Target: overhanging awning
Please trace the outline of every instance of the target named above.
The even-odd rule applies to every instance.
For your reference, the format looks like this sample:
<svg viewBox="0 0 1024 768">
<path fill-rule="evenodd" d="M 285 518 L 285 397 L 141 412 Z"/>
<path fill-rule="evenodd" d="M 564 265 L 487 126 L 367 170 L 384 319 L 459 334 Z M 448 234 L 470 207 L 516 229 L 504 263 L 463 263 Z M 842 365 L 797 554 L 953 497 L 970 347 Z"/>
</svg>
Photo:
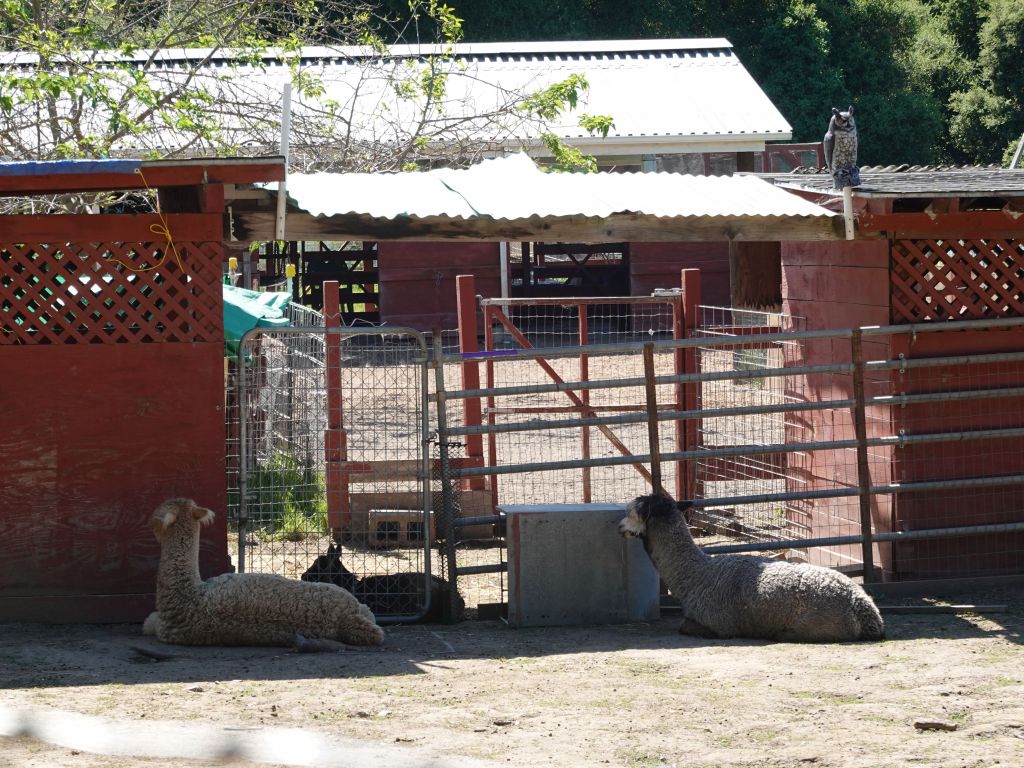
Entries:
<svg viewBox="0 0 1024 768">
<path fill-rule="evenodd" d="M 811 240 L 843 238 L 842 217 L 754 176 L 695 176 L 667 173 L 544 173 L 525 154 L 486 160 L 466 170 L 443 169 L 420 173 L 368 174 L 301 174 L 288 176 L 287 240 L 338 239 L 371 240 L 524 240 L 580 242 L 636 241 Z M 254 207 L 247 210 L 243 201 L 233 211 L 236 237 L 246 240 L 274 239 L 274 193 L 267 190 Z"/>
</svg>

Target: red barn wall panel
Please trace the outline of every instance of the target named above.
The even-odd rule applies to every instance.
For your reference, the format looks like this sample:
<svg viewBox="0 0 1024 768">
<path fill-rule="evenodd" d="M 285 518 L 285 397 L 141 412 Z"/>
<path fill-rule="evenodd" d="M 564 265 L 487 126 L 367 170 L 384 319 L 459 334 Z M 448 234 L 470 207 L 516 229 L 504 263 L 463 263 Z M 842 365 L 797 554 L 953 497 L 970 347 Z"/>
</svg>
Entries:
<svg viewBox="0 0 1024 768">
<path fill-rule="evenodd" d="M 474 274 L 477 293 L 485 297 L 500 297 L 500 277 L 499 244 L 495 242 L 468 243 L 379 241 L 378 250 L 381 319 L 389 324 L 413 327 L 422 331 L 429 331 L 436 327 L 445 330 L 457 329 L 456 275 Z"/>
<path fill-rule="evenodd" d="M 159 548 L 148 522 L 155 507 L 167 497 L 190 496 L 218 511 L 225 510 L 222 300 L 221 296 L 222 216 L 218 215 L 82 216 L 4 218 L 0 246 L 0 406 L 5 416 L 5 439 L 0 442 L 0 620 L 83 621 L 140 621 L 152 607 Z M 199 559 L 204 577 L 230 570 L 224 515 L 204 531 Z M 165 233 L 150 228 L 167 224 L 178 251 L 168 248 Z M 83 232 L 94 240 L 75 241 Z"/>
<path fill-rule="evenodd" d="M 781 244 L 783 313 L 801 319 L 799 326 L 807 330 L 831 329 L 887 324 L 889 315 L 888 250 L 887 242 L 789 242 Z M 857 485 L 857 464 L 854 450 L 816 451 L 790 458 L 794 482 L 789 490 L 820 490 Z M 804 504 L 805 516 L 800 522 L 809 526 L 808 536 L 844 535 L 860 533 L 860 508 L 856 496 Z M 852 439 L 855 435 L 851 410 L 802 414 L 787 425 L 787 441 Z M 852 377 L 831 375 L 795 376 L 789 383 L 791 397 L 814 401 L 853 398 Z M 800 358 L 792 361 L 792 365 L 812 365 L 851 360 L 850 342 L 843 338 L 804 341 Z M 891 476 L 891 460 L 888 448 L 869 451 L 869 473 L 874 484 L 887 483 Z M 889 497 L 873 499 L 872 516 L 876 530 L 890 530 L 892 513 Z M 879 359 L 888 356 L 888 341 L 865 338 L 863 348 L 865 359 Z M 890 433 L 887 416 L 869 412 L 867 423 L 868 437 Z M 891 570 L 891 547 L 884 545 L 876 547 L 875 558 L 885 571 Z M 889 381 L 865 381 L 867 397 L 889 392 Z M 844 559 L 860 559 L 859 545 L 833 549 Z"/>
<path fill-rule="evenodd" d="M 713 306 L 730 306 L 730 288 L 728 243 L 714 242 L 705 243 L 635 242 L 629 244 L 630 254 L 630 273 L 631 295 L 650 295 L 655 288 L 680 288 L 680 271 L 686 268 L 697 268 L 701 270 L 701 300 L 703 304 Z"/>
<path fill-rule="evenodd" d="M 895 547 L 896 569 L 902 579 L 996 575 L 1020 571 L 1020 552 L 1024 547 L 1024 533 L 1006 533 L 997 535 L 900 543 Z M 1019 474 L 1024 473 L 1024 438 L 1004 438 L 997 440 L 974 440 L 912 445 L 894 449 L 894 471 L 896 480 L 907 482 Z M 1024 519 L 1024 487 L 1009 485 L 982 489 L 957 489 L 905 494 L 896 497 L 896 524 L 903 530 L 1018 522 Z M 894 409 L 894 428 L 909 434 L 954 433 L 967 430 L 1024 427 L 1024 398 L 1018 396 L 910 405 Z M 943 366 L 925 369 L 909 369 L 897 378 L 897 391 L 915 394 L 974 388 L 996 389 L 1024 386 L 1024 363 L 1008 362 L 991 366 Z M 893 342 L 893 352 L 915 359 L 955 355 L 1024 351 L 1024 330 L 999 330 L 898 336 Z"/>
</svg>

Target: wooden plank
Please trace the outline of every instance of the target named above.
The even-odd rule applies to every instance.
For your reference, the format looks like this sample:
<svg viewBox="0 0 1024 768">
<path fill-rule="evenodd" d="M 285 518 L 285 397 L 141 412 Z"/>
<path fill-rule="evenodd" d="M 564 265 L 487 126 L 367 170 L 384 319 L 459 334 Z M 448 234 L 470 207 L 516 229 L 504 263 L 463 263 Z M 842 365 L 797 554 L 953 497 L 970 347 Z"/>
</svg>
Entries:
<svg viewBox="0 0 1024 768">
<path fill-rule="evenodd" d="M 352 214 L 318 217 L 299 212 L 289 212 L 286 227 L 286 240 L 345 239 L 361 240 L 480 241 L 530 241 L 537 240 L 585 243 L 599 243 L 613 241 L 729 241 L 837 240 L 845 238 L 842 217 L 780 217 L 728 216 L 663 218 L 638 214 L 612 214 L 607 217 L 570 216 L 520 220 L 489 219 L 480 217 L 468 219 L 431 217 L 386 219 Z M 237 238 L 244 240 L 268 240 L 274 237 L 275 216 L 270 211 L 234 211 Z"/>
<path fill-rule="evenodd" d="M 188 496 L 219 513 L 212 527 L 204 528 L 200 549 L 200 570 L 206 577 L 231 570 L 227 547 L 223 409 L 223 344 L 219 342 L 188 344 L 128 344 L 22 345 L 5 348 L 3 356 L 18 374 L 0 386 L 0 409 L 5 415 L 5 438 L 0 444 L 0 588 L 5 596 L 117 594 L 147 593 L 154 588 L 159 549 L 148 522 L 155 507 L 168 498 Z"/>
<path fill-rule="evenodd" d="M 35 175 L 0 176 L 0 194 L 36 194 L 137 189 L 200 185 L 206 183 L 220 183 L 243 184 L 284 180 L 285 170 L 283 159 L 254 162 L 198 162 L 184 166 L 174 162 L 167 164 L 142 164 L 139 172 L 52 173 Z"/>
<path fill-rule="evenodd" d="M 22 215 L 0 216 L 0 242 L 35 242 L 100 243 L 115 240 L 119 242 L 158 242 L 167 238 L 152 228 L 163 226 L 164 222 L 175 240 L 222 241 L 223 217 L 216 213 L 195 213 L 191 214 L 167 214 L 162 218 L 155 214 L 69 215 Z"/>
<path fill-rule="evenodd" d="M 998 211 L 976 211 L 942 214 L 935 216 L 925 213 L 896 213 L 885 215 L 864 211 L 858 215 L 858 237 L 894 237 L 903 239 L 920 238 L 987 238 L 1002 237 L 1019 238 L 1024 237 L 1024 217 L 1015 211 L 1002 210 Z"/>
<path fill-rule="evenodd" d="M 88 595 L 36 595 L 29 597 L 16 597 L 0 596 L 0 622 L 25 622 L 54 624 L 97 623 L 101 624 L 142 622 L 155 608 L 155 592 L 135 594 Z"/>
</svg>

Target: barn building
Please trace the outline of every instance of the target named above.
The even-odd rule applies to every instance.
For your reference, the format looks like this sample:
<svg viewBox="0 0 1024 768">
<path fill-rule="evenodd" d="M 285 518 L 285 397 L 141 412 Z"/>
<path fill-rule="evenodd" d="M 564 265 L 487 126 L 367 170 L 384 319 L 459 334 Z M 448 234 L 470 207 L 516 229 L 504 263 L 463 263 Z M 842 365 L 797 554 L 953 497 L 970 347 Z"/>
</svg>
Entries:
<svg viewBox="0 0 1024 768">
<path fill-rule="evenodd" d="M 444 120 L 473 126 L 458 139 L 464 156 L 483 158 L 524 151 L 539 161 L 551 161 L 535 126 L 468 122 L 467 117 L 493 108 L 507 91 L 531 92 L 579 73 L 590 85 L 576 111 L 564 113 L 549 129 L 565 143 L 595 157 L 601 171 L 630 173 L 652 171 L 700 175 L 726 175 L 738 171 L 780 171 L 803 165 L 822 165 L 820 145 L 790 145 L 791 127 L 742 65 L 727 39 L 687 39 L 465 44 L 452 46 L 453 67 L 448 77 Z M 326 279 L 338 281 L 345 321 L 402 324 L 425 330 L 455 327 L 455 274 L 470 271 L 488 281 L 509 280 L 508 295 L 527 297 L 632 295 L 673 283 L 680 268 L 701 268 L 705 300 L 722 306 L 730 302 L 730 261 L 744 258 L 726 242 L 674 244 L 610 240 L 598 233 L 588 242 L 513 240 L 439 245 L 408 240 L 291 240 L 286 251 L 264 251 L 263 267 L 243 259 L 247 285 L 282 283 L 285 262 L 297 265 L 296 298 L 310 306 L 322 308 L 321 283 Z M 325 82 L 324 98 L 339 99 L 357 116 L 356 129 L 366 141 L 384 142 L 384 130 L 372 116 L 382 98 L 396 114 L 402 108 L 393 96 L 368 87 L 358 79 L 368 53 L 357 49 L 334 52 L 313 48 L 303 50 L 303 65 Z M 281 63 L 270 59 L 247 74 L 273 100 L 290 74 Z M 390 47 L 387 63 L 419 62 L 441 50 L 420 46 Z M 611 116 L 615 121 L 607 136 L 591 136 L 575 122 L 584 113 Z M 366 176 L 350 175 L 338 182 L 365 184 Z M 530 189 L 509 190 L 509 194 L 531 195 Z M 666 94 L 684 94 L 686 98 L 666 98 Z"/>
<path fill-rule="evenodd" d="M 958 384 L 990 391 L 988 399 L 967 403 L 894 405 L 880 409 L 867 423 L 868 437 L 890 433 L 913 435 L 1020 426 L 1024 403 L 1018 388 L 1024 385 L 1024 364 L 1019 362 L 914 371 L 911 360 L 958 355 L 1019 352 L 1024 346 L 1024 329 L 985 329 L 986 320 L 1024 317 L 1024 171 L 986 168 L 940 170 L 906 167 L 862 168 L 862 185 L 853 190 L 856 240 L 780 243 L 780 296 L 784 314 L 799 319 L 804 330 L 896 325 L 906 327 L 906 332 L 864 341 L 864 359 L 907 359 L 908 368 L 874 380 L 868 393 L 895 396 L 933 392 Z M 960 443 L 952 436 L 949 441 L 871 449 L 871 480 L 877 484 L 976 478 L 980 487 L 877 497 L 871 512 L 878 532 L 1024 522 L 1024 490 L 1014 478 L 1024 474 L 1022 438 Z M 888 579 L 907 580 L 1019 573 L 1019 554 L 1024 546 L 1024 533 L 1008 532 L 954 540 L 926 540 L 880 546 L 877 561 Z M 770 177 L 776 185 L 833 210 L 843 208 L 828 173 L 796 173 Z M 834 461 L 799 467 L 799 486 L 812 488 L 855 481 L 856 462 Z M 809 342 L 795 366 L 834 361 L 843 355 L 831 341 Z M 823 400 L 851 394 L 833 390 L 837 380 L 819 376 L 799 388 Z M 851 419 L 808 425 L 811 432 L 841 439 L 855 434 Z M 940 334 L 920 333 L 919 328 L 952 321 L 973 321 L 978 329 Z M 847 519 L 859 519 L 852 509 Z"/>
</svg>

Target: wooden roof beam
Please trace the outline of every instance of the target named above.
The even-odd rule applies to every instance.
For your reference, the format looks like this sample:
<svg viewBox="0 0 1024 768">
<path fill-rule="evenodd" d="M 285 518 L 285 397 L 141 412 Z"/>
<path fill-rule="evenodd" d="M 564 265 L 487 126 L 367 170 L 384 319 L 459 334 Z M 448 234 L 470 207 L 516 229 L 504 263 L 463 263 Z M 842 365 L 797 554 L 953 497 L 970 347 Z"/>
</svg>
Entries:
<svg viewBox="0 0 1024 768">
<path fill-rule="evenodd" d="M 772 241 L 803 241 L 844 239 L 843 221 L 841 217 L 810 216 L 804 217 L 719 216 L 662 218 L 631 213 L 597 217 L 574 216 L 509 220 L 482 218 L 409 218 L 384 219 L 355 214 L 320 217 L 298 212 L 288 212 L 285 239 L 290 241 L 315 240 L 522 241 L 594 243 L 651 241 L 673 242 Z M 238 240 L 274 240 L 275 214 L 265 211 L 239 210 L 233 209 L 234 233 Z"/>
</svg>

